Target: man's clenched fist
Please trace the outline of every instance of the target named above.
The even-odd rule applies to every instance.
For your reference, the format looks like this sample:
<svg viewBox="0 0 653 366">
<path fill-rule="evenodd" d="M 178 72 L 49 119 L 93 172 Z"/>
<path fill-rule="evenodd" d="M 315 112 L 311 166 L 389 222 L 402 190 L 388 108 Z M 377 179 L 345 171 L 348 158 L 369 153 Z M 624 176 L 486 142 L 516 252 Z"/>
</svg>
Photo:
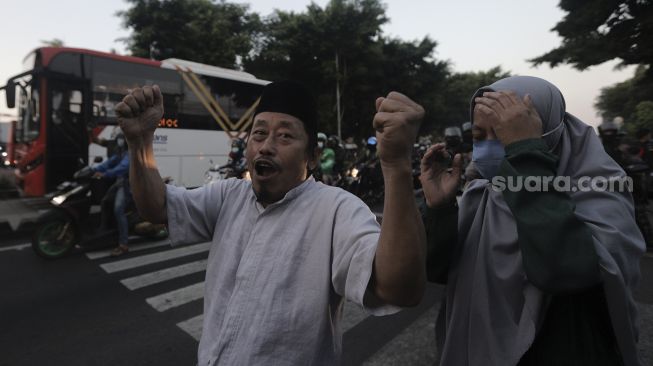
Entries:
<svg viewBox="0 0 653 366">
<path fill-rule="evenodd" d="M 154 85 L 135 89 L 125 96 L 122 101 L 115 108 L 119 123 L 122 130 L 128 143 L 132 144 L 151 143 L 154 132 L 159 123 L 164 111 L 162 94 L 158 85 Z"/>
<path fill-rule="evenodd" d="M 403 94 L 396 92 L 390 92 L 385 98 L 381 97 L 377 98 L 376 103 L 376 108 L 377 112 L 374 117 L 373 124 L 376 131 L 376 135 L 378 143 L 378 151 L 379 157 L 382 163 L 390 164 L 410 162 L 412 148 L 424 115 L 424 109 L 419 105 Z"/>
</svg>

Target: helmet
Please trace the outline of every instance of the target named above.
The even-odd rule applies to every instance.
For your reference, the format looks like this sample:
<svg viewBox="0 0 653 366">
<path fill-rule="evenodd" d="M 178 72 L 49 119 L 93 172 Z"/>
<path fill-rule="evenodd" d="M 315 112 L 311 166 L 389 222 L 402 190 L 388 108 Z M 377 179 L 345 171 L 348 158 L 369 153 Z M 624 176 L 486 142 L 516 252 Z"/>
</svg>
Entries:
<svg viewBox="0 0 653 366">
<path fill-rule="evenodd" d="M 115 135 L 115 139 L 114 140 L 119 149 L 127 149 L 128 147 L 127 143 L 126 145 L 126 140 L 124 134 L 121 132 L 120 132 Z"/>
<path fill-rule="evenodd" d="M 599 134 L 603 136 L 604 135 L 616 135 L 619 129 L 617 125 L 613 122 L 609 121 L 605 121 L 600 125 L 598 126 Z"/>
<path fill-rule="evenodd" d="M 232 140 L 231 144 L 232 148 L 236 148 L 243 149 L 245 148 L 246 144 L 244 140 L 240 138 L 236 138 Z"/>
<path fill-rule="evenodd" d="M 367 139 L 367 144 L 370 145 L 374 145 L 374 147 L 377 143 L 377 141 L 376 137 L 372 136 Z"/>
<path fill-rule="evenodd" d="M 463 132 L 470 131 L 472 128 L 472 123 L 470 122 L 464 122 L 462 126 L 462 130 Z"/>
<path fill-rule="evenodd" d="M 462 133 L 460 128 L 456 126 L 451 126 L 453 127 L 449 127 L 445 128 L 444 132 L 444 136 L 447 137 L 462 137 Z"/>
<path fill-rule="evenodd" d="M 319 132 L 317 135 L 317 140 L 320 141 L 327 141 L 327 137 L 325 133 Z"/>
<path fill-rule="evenodd" d="M 337 135 L 331 135 L 330 137 L 329 135 L 327 142 L 327 146 L 332 147 L 334 148 L 339 146 L 340 144 L 340 140 Z"/>
</svg>

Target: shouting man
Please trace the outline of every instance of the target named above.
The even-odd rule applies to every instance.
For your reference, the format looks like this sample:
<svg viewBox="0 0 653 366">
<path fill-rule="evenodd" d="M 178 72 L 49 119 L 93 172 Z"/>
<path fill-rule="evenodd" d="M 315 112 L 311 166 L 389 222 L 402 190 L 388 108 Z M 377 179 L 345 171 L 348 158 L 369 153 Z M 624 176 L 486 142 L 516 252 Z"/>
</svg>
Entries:
<svg viewBox="0 0 653 366">
<path fill-rule="evenodd" d="M 400 307 L 418 305 L 424 291 L 425 281 L 424 256 L 425 234 L 413 195 L 410 154 L 424 112 L 423 108 L 404 95 L 394 92 L 377 99 L 374 121 L 385 182 L 384 218 L 380 227 L 369 208 L 359 199 L 346 191 L 316 182 L 308 172 L 316 166 L 316 106 L 310 92 L 300 84 L 287 81 L 268 84 L 264 89 L 247 142 L 246 156 L 252 181 L 229 179 L 191 190 L 164 185 L 158 172 L 153 152 L 153 134 L 163 113 L 162 93 L 157 86 L 136 88 L 115 108 L 131 151 L 130 178 L 134 199 L 141 215 L 149 221 L 168 224 L 172 243 L 179 244 L 211 241 L 205 284 L 203 330 L 198 352 L 199 365 L 332 365 L 340 361 L 342 335 L 340 323 L 344 299 L 358 304 L 374 315 L 386 315 L 398 311 Z"/>
</svg>

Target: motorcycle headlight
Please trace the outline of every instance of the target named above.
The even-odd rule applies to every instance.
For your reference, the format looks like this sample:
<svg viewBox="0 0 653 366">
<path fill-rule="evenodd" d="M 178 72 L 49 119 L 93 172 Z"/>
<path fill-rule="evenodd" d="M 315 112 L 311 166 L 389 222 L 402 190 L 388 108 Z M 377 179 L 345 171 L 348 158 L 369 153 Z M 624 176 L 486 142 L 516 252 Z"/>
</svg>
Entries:
<svg viewBox="0 0 653 366">
<path fill-rule="evenodd" d="M 57 206 L 61 205 L 66 199 L 66 196 L 64 195 L 59 195 L 54 197 L 53 197 L 50 202 L 54 205 Z"/>
</svg>

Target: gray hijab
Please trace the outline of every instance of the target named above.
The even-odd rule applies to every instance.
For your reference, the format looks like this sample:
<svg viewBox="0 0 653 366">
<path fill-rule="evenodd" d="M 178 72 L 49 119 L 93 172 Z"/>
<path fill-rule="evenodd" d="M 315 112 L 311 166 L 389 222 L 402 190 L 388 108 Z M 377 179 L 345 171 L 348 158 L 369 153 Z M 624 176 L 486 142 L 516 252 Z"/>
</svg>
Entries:
<svg viewBox="0 0 653 366">
<path fill-rule="evenodd" d="M 469 184 L 460 202 L 458 230 L 460 239 L 448 279 L 445 313 L 440 315 L 438 329 L 444 339 L 440 339 L 441 365 L 516 365 L 533 342 L 544 317 L 550 297 L 531 284 L 526 277 L 518 244 L 516 223 L 501 193 L 491 190 L 488 180 L 478 179 Z M 639 260 L 646 246 L 635 222 L 632 195 L 628 192 L 583 192 L 579 191 L 569 194 L 576 208 L 574 213 L 588 225 L 593 236 L 601 270 L 610 315 L 625 365 L 639 365 L 636 346 L 637 334 L 637 313 L 632 294 L 639 277 Z M 543 138 L 553 153 L 559 157 L 557 175 L 570 176 L 574 186 L 580 176 L 624 177 L 625 173 L 605 152 L 603 146 L 591 127 L 565 111 L 565 101 L 560 91 L 547 81 L 533 77 L 516 76 L 500 80 L 489 86 L 480 89 L 474 95 L 490 90 L 512 90 L 522 97 L 529 93 L 543 123 Z M 472 97 L 471 110 L 475 107 Z"/>
</svg>

